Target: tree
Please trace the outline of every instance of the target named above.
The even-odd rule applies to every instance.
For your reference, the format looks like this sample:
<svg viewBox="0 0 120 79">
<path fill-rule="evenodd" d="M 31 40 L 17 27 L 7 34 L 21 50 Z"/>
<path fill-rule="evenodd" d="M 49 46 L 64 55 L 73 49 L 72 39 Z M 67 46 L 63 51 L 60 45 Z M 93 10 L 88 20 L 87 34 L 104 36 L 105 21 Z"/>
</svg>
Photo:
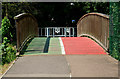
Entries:
<svg viewBox="0 0 120 79">
<path fill-rule="evenodd" d="M 1 25 L 2 33 L 2 37 L 8 37 L 9 39 L 13 38 L 13 34 L 12 31 L 9 30 L 12 29 L 12 26 L 8 18 L 7 20 L 7 17 L 4 17 L 4 19 L 2 21 L 2 27 Z"/>
<path fill-rule="evenodd" d="M 109 31 L 110 35 L 110 42 L 109 47 L 110 55 L 111 55 L 115 58 L 119 60 L 120 60 L 120 56 L 119 58 L 120 54 L 120 45 L 119 47 L 120 41 L 120 17 L 119 19 L 120 15 L 120 2 L 111 2 L 110 5 L 110 28 L 109 26 L 110 32 Z"/>
<path fill-rule="evenodd" d="M 80 17 L 87 13 L 92 12 L 97 12 L 107 14 L 109 14 L 109 3 L 105 2 L 91 2 L 93 3 L 87 2 L 76 2 L 72 3 L 73 5 L 69 2 L 45 2 L 47 3 L 41 2 L 33 2 L 35 3 L 29 2 L 19 2 L 17 3 L 14 2 L 10 3 L 4 3 L 2 4 L 3 8 L 3 16 L 5 16 L 6 8 L 7 5 L 8 17 L 9 17 L 11 22 L 12 22 L 12 25 L 15 25 L 13 18 L 15 16 L 19 14 L 24 12 L 26 13 L 30 13 L 34 15 L 37 19 L 39 24 L 39 27 L 43 27 L 60 26 L 62 27 L 69 26 L 72 24 L 72 19 L 76 20 L 75 21 L 74 25 L 76 25 L 76 24 Z M 51 21 L 52 18 L 53 18 L 55 19 Z"/>
</svg>

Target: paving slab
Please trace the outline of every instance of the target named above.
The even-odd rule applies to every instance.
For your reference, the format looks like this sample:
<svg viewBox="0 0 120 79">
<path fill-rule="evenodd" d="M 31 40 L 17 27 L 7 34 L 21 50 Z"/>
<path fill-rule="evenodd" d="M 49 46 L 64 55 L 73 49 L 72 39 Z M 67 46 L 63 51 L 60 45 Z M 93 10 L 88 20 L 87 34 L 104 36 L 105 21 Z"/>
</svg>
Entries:
<svg viewBox="0 0 120 79">
<path fill-rule="evenodd" d="M 66 58 L 70 66 L 71 72 L 72 77 L 118 77 L 118 64 L 117 60 L 116 60 L 111 57 L 107 55 L 67 55 Z"/>
<path fill-rule="evenodd" d="M 4 77 L 69 77 L 70 75 L 70 70 L 65 57 L 63 56 L 50 56 L 52 55 L 46 56 L 48 55 L 44 56 L 40 56 L 40 55 L 38 56 L 26 56 L 20 57 L 12 67 L 6 74 Z"/>
</svg>

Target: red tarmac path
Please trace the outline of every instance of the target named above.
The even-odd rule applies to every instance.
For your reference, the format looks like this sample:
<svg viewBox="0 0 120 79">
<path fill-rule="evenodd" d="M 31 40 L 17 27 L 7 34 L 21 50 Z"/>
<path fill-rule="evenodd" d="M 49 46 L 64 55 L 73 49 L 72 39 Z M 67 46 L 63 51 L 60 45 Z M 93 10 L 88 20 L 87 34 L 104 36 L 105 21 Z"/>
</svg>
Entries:
<svg viewBox="0 0 120 79">
<path fill-rule="evenodd" d="M 104 50 L 104 49 L 91 39 L 86 37 L 62 37 L 63 44 L 64 46 L 65 52 L 67 55 L 74 54 L 97 54 L 95 55 L 100 54 L 106 54 Z"/>
</svg>

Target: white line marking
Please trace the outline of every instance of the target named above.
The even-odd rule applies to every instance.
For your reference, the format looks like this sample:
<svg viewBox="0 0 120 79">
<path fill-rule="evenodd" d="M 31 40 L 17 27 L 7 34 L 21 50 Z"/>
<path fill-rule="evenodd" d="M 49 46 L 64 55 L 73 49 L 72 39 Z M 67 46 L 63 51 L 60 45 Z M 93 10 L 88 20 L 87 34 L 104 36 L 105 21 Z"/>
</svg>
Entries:
<svg viewBox="0 0 120 79">
<path fill-rule="evenodd" d="M 72 76 L 70 72 L 70 79 L 71 79 Z"/>
<path fill-rule="evenodd" d="M 62 53 L 63 54 L 65 55 L 65 52 L 63 43 L 61 37 L 59 37 L 61 47 Z"/>
</svg>

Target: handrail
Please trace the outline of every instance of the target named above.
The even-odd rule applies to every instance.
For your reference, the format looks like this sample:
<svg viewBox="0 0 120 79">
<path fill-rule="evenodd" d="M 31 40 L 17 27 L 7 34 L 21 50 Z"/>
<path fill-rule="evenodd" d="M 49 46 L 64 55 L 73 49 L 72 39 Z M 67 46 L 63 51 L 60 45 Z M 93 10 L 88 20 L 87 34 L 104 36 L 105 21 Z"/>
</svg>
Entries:
<svg viewBox="0 0 120 79">
<path fill-rule="evenodd" d="M 28 41 L 34 37 L 34 35 L 29 35 L 23 42 L 19 48 L 17 49 L 19 52 L 22 51 L 22 50 Z"/>
<path fill-rule="evenodd" d="M 28 13 L 23 13 L 21 14 L 20 14 L 14 17 L 16 25 L 16 29 L 17 41 L 17 47 L 18 51 L 21 51 L 24 45 L 24 44 L 26 41 L 27 40 L 32 37 L 34 36 L 38 36 L 39 32 L 38 25 L 36 18 L 32 15 Z"/>
<path fill-rule="evenodd" d="M 103 49 L 107 51 L 107 48 L 97 39 L 91 35 L 87 34 L 82 34 L 77 37 L 84 37 L 85 36 L 86 37 L 87 36 L 93 39 L 94 39 L 94 41 L 100 45 Z"/>
<path fill-rule="evenodd" d="M 78 20 L 77 24 L 79 24 L 80 21 L 84 18 L 90 15 L 97 15 L 103 17 L 107 19 L 109 19 L 109 16 L 105 14 L 99 13 L 89 13 L 84 15 Z"/>
<path fill-rule="evenodd" d="M 31 14 L 29 13 L 22 13 L 14 17 L 15 20 L 18 20 L 26 16 L 30 16 L 37 22 L 36 18 Z"/>
<path fill-rule="evenodd" d="M 88 36 L 94 39 L 94 41 L 95 39 L 97 43 L 107 51 L 109 47 L 109 39 L 108 41 L 109 35 L 109 16 L 101 13 L 89 13 L 84 15 L 79 19 L 79 21 L 77 23 L 77 36 Z"/>
</svg>

